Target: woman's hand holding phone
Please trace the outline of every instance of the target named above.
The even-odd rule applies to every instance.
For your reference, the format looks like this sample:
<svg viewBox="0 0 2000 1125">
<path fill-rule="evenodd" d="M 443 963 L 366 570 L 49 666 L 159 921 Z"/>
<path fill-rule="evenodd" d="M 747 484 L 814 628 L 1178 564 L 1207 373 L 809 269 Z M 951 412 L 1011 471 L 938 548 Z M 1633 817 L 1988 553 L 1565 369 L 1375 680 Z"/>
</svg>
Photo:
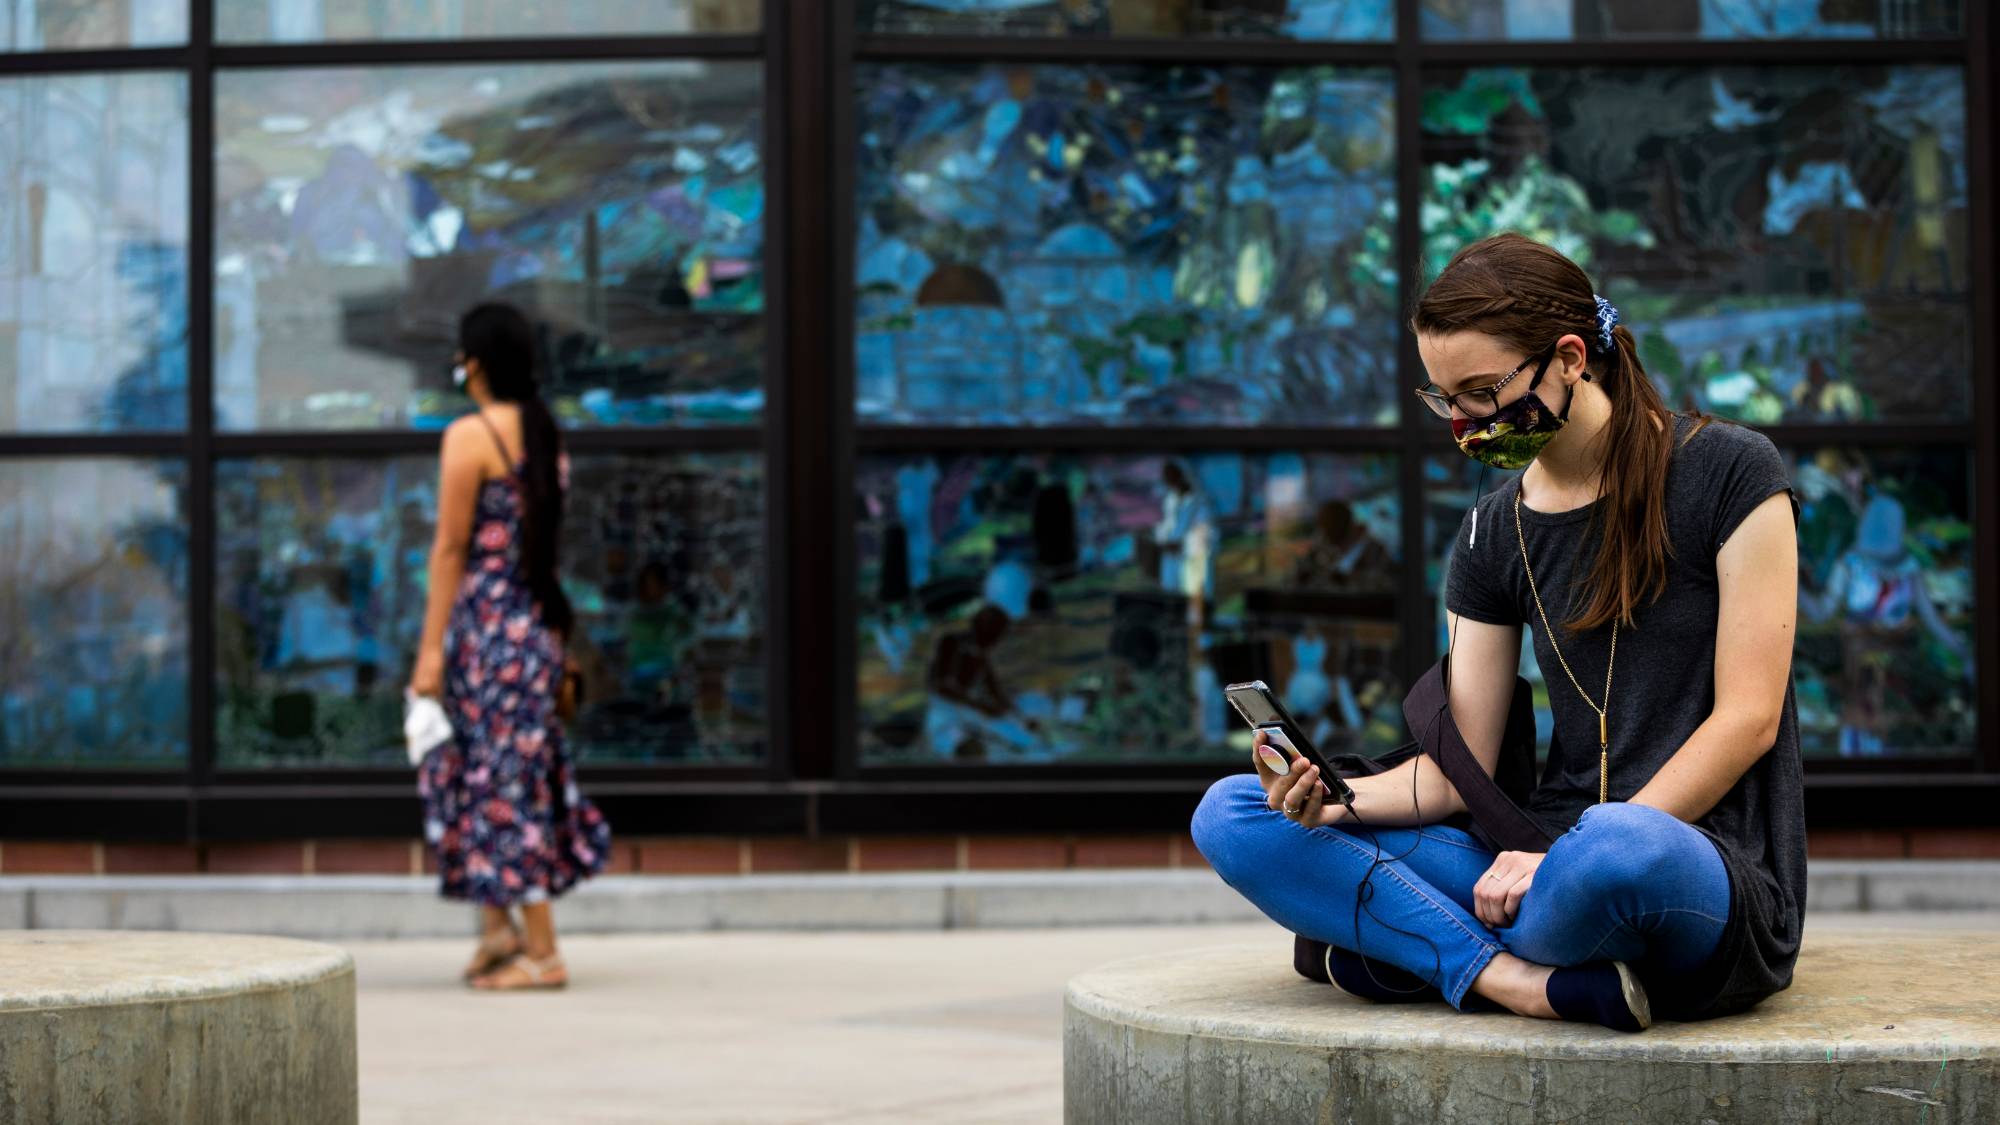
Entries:
<svg viewBox="0 0 2000 1125">
<path fill-rule="evenodd" d="M 1255 733 L 1253 743 L 1253 759 L 1270 808 L 1307 827 L 1328 827 L 1345 819 L 1350 810 L 1344 805 L 1326 803 L 1328 790 L 1320 781 L 1318 769 L 1301 757 L 1286 761 L 1284 753 L 1271 744 L 1268 735 L 1260 730 Z"/>
</svg>

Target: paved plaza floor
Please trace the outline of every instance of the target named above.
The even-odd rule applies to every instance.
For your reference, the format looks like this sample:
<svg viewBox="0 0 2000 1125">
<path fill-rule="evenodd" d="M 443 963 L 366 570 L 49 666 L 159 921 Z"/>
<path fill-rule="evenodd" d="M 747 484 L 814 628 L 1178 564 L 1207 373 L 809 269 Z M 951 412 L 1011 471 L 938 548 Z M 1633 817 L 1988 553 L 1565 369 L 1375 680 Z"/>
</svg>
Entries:
<svg viewBox="0 0 2000 1125">
<path fill-rule="evenodd" d="M 1119 957 L 1199 946 L 1268 941 L 1276 965 L 1289 960 L 1289 937 L 1273 925 L 787 934 L 737 932 L 571 938 L 564 945 L 575 983 L 564 993 L 474 995 L 455 981 L 469 941 L 347 942 L 359 963 L 361 1119 L 374 1124 L 661 1122 L 700 1125 L 848 1125 L 871 1122 L 1036 1125 L 1061 1121 L 1062 991 L 1068 977 Z M 1904 915 L 1816 915 L 1813 924 L 1857 928 L 1902 927 L 2000 930 L 2000 914 Z"/>
</svg>

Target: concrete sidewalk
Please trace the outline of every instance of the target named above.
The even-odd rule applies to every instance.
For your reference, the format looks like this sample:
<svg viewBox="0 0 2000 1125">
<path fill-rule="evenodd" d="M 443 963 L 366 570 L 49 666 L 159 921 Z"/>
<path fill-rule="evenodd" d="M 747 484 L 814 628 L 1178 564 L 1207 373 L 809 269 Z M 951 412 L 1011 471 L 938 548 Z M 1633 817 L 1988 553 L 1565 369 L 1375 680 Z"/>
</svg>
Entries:
<svg viewBox="0 0 2000 1125">
<path fill-rule="evenodd" d="M 903 930 L 1236 923 L 1258 920 L 1257 911 L 1208 870 L 1142 868 L 1117 870 L 707 876 L 613 876 L 590 881 L 563 900 L 557 914 L 569 934 L 658 933 L 724 930 Z M 122 929 L 223 931 L 328 940 L 394 939 L 457 936 L 468 932 L 470 910 L 438 899 L 434 879 L 396 876 L 211 876 L 29 876 L 0 878 L 0 929 Z M 1839 912 L 2000 910 L 2000 861 L 1817 861 L 1810 866 L 1808 900 L 1812 909 Z"/>
<path fill-rule="evenodd" d="M 359 968 L 362 1121 L 374 1123 L 640 1123 L 834 1125 L 880 1122 L 901 1125 L 1044 1125 L 1061 1120 L 1062 996 L 1068 978 L 1113 959 L 1152 952 L 1245 942 L 1268 943 L 1275 963 L 1289 963 L 1290 937 L 1269 923 L 1224 926 L 848 933 L 751 933 L 578 937 L 564 943 L 576 984 L 567 992 L 532 995 L 474 995 L 453 978 L 469 948 L 468 941 L 350 942 Z M 2000 935 L 2000 911 L 1942 916 L 1883 914 L 1814 915 L 1807 930 L 1901 928 L 1976 930 Z"/>
</svg>

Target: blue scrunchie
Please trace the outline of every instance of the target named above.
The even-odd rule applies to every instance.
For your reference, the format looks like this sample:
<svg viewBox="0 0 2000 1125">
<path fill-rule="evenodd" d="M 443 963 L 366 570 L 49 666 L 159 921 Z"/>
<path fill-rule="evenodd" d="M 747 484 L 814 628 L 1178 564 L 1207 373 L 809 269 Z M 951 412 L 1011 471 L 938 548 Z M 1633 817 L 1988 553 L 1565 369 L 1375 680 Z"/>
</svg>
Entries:
<svg viewBox="0 0 2000 1125">
<path fill-rule="evenodd" d="M 1614 329 L 1620 321 L 1620 314 L 1617 308 L 1601 295 L 1594 295 L 1596 310 L 1596 321 L 1599 331 L 1599 341 L 1602 352 L 1609 355 L 1614 349 Z"/>
</svg>

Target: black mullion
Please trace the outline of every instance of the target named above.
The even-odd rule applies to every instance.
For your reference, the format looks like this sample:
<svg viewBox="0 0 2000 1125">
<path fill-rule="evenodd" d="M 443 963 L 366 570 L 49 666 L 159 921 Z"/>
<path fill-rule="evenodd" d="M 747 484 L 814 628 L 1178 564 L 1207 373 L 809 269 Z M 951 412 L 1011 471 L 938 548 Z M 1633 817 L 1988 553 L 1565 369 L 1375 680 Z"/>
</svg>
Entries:
<svg viewBox="0 0 2000 1125">
<path fill-rule="evenodd" d="M 2000 300 L 1990 275 L 2000 256 L 2000 231 L 1996 231 L 1994 204 L 1994 146 L 2000 143 L 2000 124 L 1993 120 L 1992 68 L 2000 63 L 2000 45 L 1987 4 L 1970 3 L 1967 28 L 1971 47 L 1966 60 L 1968 120 L 1975 132 L 1968 139 L 1972 260 L 1970 264 L 1973 316 L 1972 362 L 1973 430 L 1975 434 L 1972 523 L 1975 529 L 1975 648 L 1977 669 L 1975 739 L 1983 748 L 1983 769 L 2000 773 L 2000 649 L 2000 447 L 1996 447 L 1996 426 L 2000 426 L 2000 393 L 1995 386 L 1996 345 L 1994 320 L 2000 316 Z"/>
<path fill-rule="evenodd" d="M 188 437 L 181 433 L 92 433 L 54 434 L 12 433 L 0 435 L 0 459 L 68 457 L 185 457 L 189 451 Z"/>
<path fill-rule="evenodd" d="M 764 552 L 766 740 L 761 772 L 775 782 L 789 774 L 797 720 L 793 714 L 793 647 L 789 640 L 795 613 L 790 580 L 793 573 L 792 496 L 793 363 L 798 343 L 789 318 L 793 305 L 790 287 L 796 273 L 791 222 L 794 207 L 792 143 L 793 99 L 798 54 L 790 8 L 780 0 L 765 0 L 762 23 L 769 47 L 765 62 L 763 132 L 766 215 L 784 216 L 784 220 L 765 223 L 766 347 L 762 365 L 765 390 L 763 425 L 765 530 L 766 548 Z"/>
<path fill-rule="evenodd" d="M 856 14 L 854 0 L 832 0 L 831 11 L 828 117 L 831 245 L 829 249 L 830 316 L 827 379 L 828 452 L 833 503 L 829 532 L 831 589 L 827 591 L 832 685 L 832 776 L 851 779 L 860 773 L 858 674 L 858 628 L 855 487 L 857 456 L 855 313 L 855 246 L 858 236 L 857 191 L 858 143 Z"/>
<path fill-rule="evenodd" d="M 1398 428 L 1355 426 L 1342 427 L 1220 426 L 1186 427 L 1031 427 L 867 426 L 859 429 L 854 439 L 861 452 L 985 451 L 1044 450 L 1143 453 L 1171 450 L 1277 451 L 1301 450 L 1318 452 L 1393 451 L 1401 448 L 1405 440 Z"/>
<path fill-rule="evenodd" d="M 189 47 L 165 47 L 161 48 L 110 48 L 69 51 L 0 52 L 0 77 L 47 75 L 142 70 L 184 70 L 194 65 L 196 53 Z"/>
<path fill-rule="evenodd" d="M 1398 47 L 1389 43 L 1335 42 L 1279 40 L 1203 40 L 1183 38 L 1050 38 L 1019 36 L 975 36 L 869 35 L 856 41 L 852 56 L 862 61 L 926 61 L 1087 63 L 1091 62 L 1293 66 L 1316 65 L 1388 65 L 1398 57 Z"/>
<path fill-rule="evenodd" d="M 213 435 L 211 442 L 215 455 L 230 458 L 266 456 L 359 457 L 436 453 L 442 436 L 437 431 L 393 430 L 389 431 L 326 431 L 314 432 L 246 431 Z M 733 426 L 678 429 L 674 428 L 565 429 L 563 440 L 566 448 L 580 453 L 761 451 L 764 435 L 760 427 Z"/>
<path fill-rule="evenodd" d="M 762 34 L 735 35 L 640 36 L 576 38 L 539 38 L 328 42 L 304 44 L 253 44 L 218 46 L 212 50 L 215 65 L 228 68 L 262 68 L 474 62 L 544 62 L 640 59 L 648 58 L 753 59 L 761 56 L 765 42 Z"/>
<path fill-rule="evenodd" d="M 212 63 L 213 7 L 211 0 L 195 0 L 190 7 L 189 111 L 188 340 L 188 410 L 189 594 L 188 777 L 193 790 L 187 808 L 186 837 L 198 837 L 200 797 L 213 778 L 216 759 L 214 638 L 216 507 L 214 451 L 213 355 L 214 231 L 214 69 Z"/>
<path fill-rule="evenodd" d="M 1428 450 L 1437 440 L 1435 420 L 1415 396 L 1400 391 L 1424 384 L 1414 335 L 1397 324 L 1396 370 L 1402 455 L 1398 466 L 1401 506 L 1402 565 L 1399 571 L 1398 601 L 1402 643 L 1399 647 L 1403 684 L 1413 685 L 1435 658 L 1428 567 L 1425 471 Z M 1396 147 L 1398 314 L 1413 304 L 1422 284 L 1423 254 L 1421 211 L 1424 159 L 1422 147 L 1423 46 L 1420 39 L 1421 0 L 1397 0 Z"/>
<path fill-rule="evenodd" d="M 1969 446 L 1976 440 L 1978 427 L 1969 423 L 1790 423 L 1752 427 L 1781 446 L 1840 447 L 1876 448 L 1887 447 Z"/>
<path fill-rule="evenodd" d="M 1960 39 L 1880 40 L 1761 40 L 1715 41 L 1684 39 L 1655 41 L 1629 40 L 1461 42 L 1423 44 L 1420 52 L 1426 67 L 1564 67 L 1700 65 L 1814 65 L 1931 62 L 1963 63 L 1968 43 Z"/>
</svg>

